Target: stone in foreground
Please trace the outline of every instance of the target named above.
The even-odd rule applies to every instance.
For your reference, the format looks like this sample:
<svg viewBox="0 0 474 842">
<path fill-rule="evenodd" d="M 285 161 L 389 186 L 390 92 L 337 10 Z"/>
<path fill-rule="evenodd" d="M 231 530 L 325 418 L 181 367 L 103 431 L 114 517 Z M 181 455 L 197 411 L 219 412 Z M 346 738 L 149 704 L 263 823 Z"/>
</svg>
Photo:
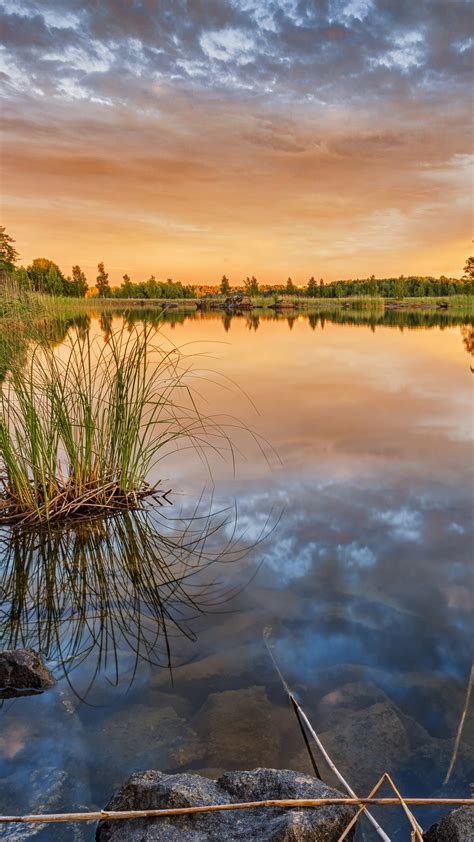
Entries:
<svg viewBox="0 0 474 842">
<path fill-rule="evenodd" d="M 474 842 L 474 807 L 464 806 L 451 812 L 445 816 L 437 823 L 432 826 L 424 835 L 425 842 Z"/>
<path fill-rule="evenodd" d="M 203 842 L 209 840 L 232 842 L 239 840 L 268 842 L 335 842 L 352 818 L 355 809 L 349 805 L 330 805 L 312 809 L 308 808 L 286 810 L 266 808 L 204 813 L 195 815 L 160 818 L 107 821 L 98 824 L 96 842 Z M 225 772 L 217 781 L 191 774 L 168 775 L 154 770 L 134 775 L 114 795 L 107 806 L 107 810 L 156 809 L 230 803 L 271 799 L 342 797 L 339 792 L 328 787 L 312 776 L 292 771 L 260 768 L 250 771 Z"/>
<path fill-rule="evenodd" d="M 40 693 L 55 684 L 54 679 L 43 664 L 38 654 L 30 648 L 7 650 L 0 652 L 0 698 L 11 698 Z"/>
</svg>

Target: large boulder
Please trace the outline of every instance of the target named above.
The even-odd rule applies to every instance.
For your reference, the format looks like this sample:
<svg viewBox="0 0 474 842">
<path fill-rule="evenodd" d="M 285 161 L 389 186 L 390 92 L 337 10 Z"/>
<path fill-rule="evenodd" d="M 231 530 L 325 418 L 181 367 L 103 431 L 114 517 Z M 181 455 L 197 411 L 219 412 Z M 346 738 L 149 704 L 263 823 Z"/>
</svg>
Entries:
<svg viewBox="0 0 474 842">
<path fill-rule="evenodd" d="M 0 698 L 10 698 L 40 693 L 55 684 L 54 679 L 43 664 L 38 654 L 32 648 L 23 648 L 25 649 L 5 650 L 0 652 Z"/>
<path fill-rule="evenodd" d="M 278 808 L 263 808 L 204 813 L 194 815 L 144 819 L 105 821 L 99 824 L 96 836 L 97 842 L 203 842 L 209 840 L 232 842 L 239 840 L 271 842 L 335 842 L 354 815 L 354 808 L 348 805 L 332 805 L 324 807 L 283 810 Z M 150 771 L 132 776 L 112 798 L 106 810 L 158 809 L 288 798 L 342 797 L 339 792 L 328 787 L 314 777 L 286 770 L 256 769 L 252 771 L 227 772 L 217 780 L 211 780 L 192 774 L 166 775 L 157 771 Z"/>
<path fill-rule="evenodd" d="M 424 835 L 425 842 L 474 842 L 474 807 L 464 806 L 451 812 L 444 817 L 437 823 L 432 826 Z"/>
</svg>

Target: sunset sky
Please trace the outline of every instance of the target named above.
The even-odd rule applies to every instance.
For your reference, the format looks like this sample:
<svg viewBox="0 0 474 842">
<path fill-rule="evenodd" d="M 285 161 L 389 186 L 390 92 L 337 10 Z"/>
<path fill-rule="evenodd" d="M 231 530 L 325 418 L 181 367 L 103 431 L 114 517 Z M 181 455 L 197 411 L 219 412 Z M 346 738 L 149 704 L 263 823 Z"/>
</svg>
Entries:
<svg viewBox="0 0 474 842">
<path fill-rule="evenodd" d="M 217 282 L 224 271 L 235 284 L 251 273 L 262 282 L 306 281 L 310 275 L 329 279 L 412 273 L 459 276 L 471 247 L 471 169 L 472 6 L 468 0 L 115 0 L 3 0 L 0 80 L 4 90 L 2 164 L 2 222 L 15 239 L 24 265 L 40 255 L 55 260 L 66 273 L 78 262 L 93 283 L 97 262 L 103 260 L 115 285 L 127 271 L 136 282 L 151 275 L 191 282 Z"/>
</svg>

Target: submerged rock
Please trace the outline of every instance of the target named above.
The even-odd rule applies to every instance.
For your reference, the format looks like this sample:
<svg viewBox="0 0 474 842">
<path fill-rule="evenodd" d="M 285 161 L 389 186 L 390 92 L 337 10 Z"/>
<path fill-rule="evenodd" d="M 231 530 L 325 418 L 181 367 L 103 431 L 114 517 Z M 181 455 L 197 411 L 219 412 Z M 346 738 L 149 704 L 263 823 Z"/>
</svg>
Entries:
<svg viewBox="0 0 474 842">
<path fill-rule="evenodd" d="M 37 694 L 54 685 L 55 681 L 42 662 L 38 654 L 30 648 L 7 650 L 0 652 L 0 698 L 11 698 L 21 696 Z"/>
<path fill-rule="evenodd" d="M 202 735 L 207 748 L 206 754 L 207 765 L 224 769 L 232 762 L 238 765 L 266 765 L 271 766 L 278 765 L 280 750 L 280 722 L 274 718 L 280 710 L 271 704 L 263 686 L 255 686 L 240 690 L 233 690 L 210 694 L 193 721 L 193 728 Z"/>
<path fill-rule="evenodd" d="M 97 769 L 99 776 L 103 774 L 112 775 L 112 780 L 118 783 L 126 774 L 141 768 L 158 765 L 163 769 L 167 769 L 190 765 L 204 758 L 207 748 L 192 728 L 176 712 L 172 707 L 156 708 L 138 704 L 127 707 L 108 717 L 100 725 L 94 736 L 94 743 L 98 758 Z"/>
<path fill-rule="evenodd" d="M 321 698 L 318 709 L 319 735 L 324 746 L 340 770 L 351 781 L 356 781 L 359 788 L 370 789 L 384 771 L 392 771 L 410 756 L 411 749 L 410 732 L 415 729 L 408 726 L 407 719 L 379 688 L 369 684 L 351 683 L 343 686 Z M 322 761 L 323 778 L 332 782 L 336 782 L 331 773 Z"/>
<path fill-rule="evenodd" d="M 67 795 L 65 791 L 68 787 L 68 775 L 64 770 L 60 770 L 54 767 L 45 767 L 32 771 L 28 781 L 28 808 L 26 812 L 41 814 L 55 812 L 60 812 L 66 808 Z M 32 838 L 37 842 L 48 842 L 52 835 L 51 831 L 52 825 L 45 823 L 6 823 L 2 825 L 1 838 L 10 842 L 26 842 Z M 86 836 L 86 830 L 82 823 L 61 824 L 55 826 L 54 839 L 58 842 L 85 842 Z M 14 775 L 9 778 L 0 779 L 0 808 L 3 813 L 11 815 L 18 789 L 18 784 Z M 87 804 L 67 804 L 71 811 L 87 810 Z"/>
<path fill-rule="evenodd" d="M 265 808 L 205 813 L 186 816 L 101 822 L 97 828 L 96 842 L 177 842 L 182 839 L 191 842 L 248 840 L 254 842 L 335 842 L 354 815 L 354 808 L 348 805 L 331 805 L 323 807 L 286 810 Z M 140 809 L 163 809 L 169 807 L 181 807 L 288 798 L 342 797 L 339 792 L 326 786 L 314 777 L 286 770 L 260 769 L 250 771 L 227 772 L 216 781 L 190 774 L 168 775 L 154 770 L 132 776 L 120 790 L 114 794 L 106 809 L 115 810 Z"/>
<path fill-rule="evenodd" d="M 444 817 L 437 823 L 431 826 L 424 836 L 425 842 L 474 842 L 474 807 L 464 806 L 451 812 Z"/>
</svg>

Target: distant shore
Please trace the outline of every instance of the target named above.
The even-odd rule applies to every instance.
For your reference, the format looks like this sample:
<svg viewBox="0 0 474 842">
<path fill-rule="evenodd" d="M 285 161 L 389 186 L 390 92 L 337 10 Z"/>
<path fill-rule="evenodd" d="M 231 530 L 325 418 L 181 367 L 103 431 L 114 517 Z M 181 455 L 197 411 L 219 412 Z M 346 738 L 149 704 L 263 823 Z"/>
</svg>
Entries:
<svg viewBox="0 0 474 842">
<path fill-rule="evenodd" d="M 58 298 L 48 299 L 47 308 L 55 311 L 73 313 L 134 309 L 154 309 L 177 313 L 220 312 L 234 315 L 247 312 L 290 315 L 294 313 L 318 313 L 333 310 L 352 312 L 425 311 L 431 312 L 470 313 L 474 310 L 474 296 L 462 295 L 431 297 L 414 297 L 399 299 L 376 297 L 314 298 L 299 296 L 263 297 L 249 298 L 242 296 L 240 302 L 237 296 L 220 296 L 216 295 L 192 299 L 176 298 L 172 299 L 160 298 L 151 299 L 135 298 L 125 299 L 96 297 L 84 299 Z"/>
</svg>

